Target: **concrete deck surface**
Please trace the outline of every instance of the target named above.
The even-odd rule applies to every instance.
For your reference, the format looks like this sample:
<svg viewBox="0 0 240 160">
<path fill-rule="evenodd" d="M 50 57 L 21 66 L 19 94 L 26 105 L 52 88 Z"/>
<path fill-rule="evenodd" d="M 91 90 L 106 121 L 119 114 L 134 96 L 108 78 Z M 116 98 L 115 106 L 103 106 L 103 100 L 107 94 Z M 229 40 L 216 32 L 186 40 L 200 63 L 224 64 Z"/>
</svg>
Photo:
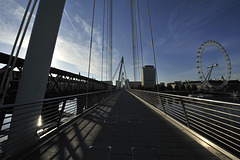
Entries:
<svg viewBox="0 0 240 160">
<path fill-rule="evenodd" d="M 126 91 L 122 91 L 116 95 L 107 102 L 99 106 L 84 117 L 80 119 L 73 125 L 49 142 L 26 158 L 30 160 L 36 159 L 67 160 L 73 159 L 76 160 L 163 160 L 186 160 L 191 159 L 198 160 L 202 159 L 204 160 L 209 159 L 216 160 L 218 158 L 199 144 L 178 129 L 158 114 L 152 110 Z"/>
</svg>

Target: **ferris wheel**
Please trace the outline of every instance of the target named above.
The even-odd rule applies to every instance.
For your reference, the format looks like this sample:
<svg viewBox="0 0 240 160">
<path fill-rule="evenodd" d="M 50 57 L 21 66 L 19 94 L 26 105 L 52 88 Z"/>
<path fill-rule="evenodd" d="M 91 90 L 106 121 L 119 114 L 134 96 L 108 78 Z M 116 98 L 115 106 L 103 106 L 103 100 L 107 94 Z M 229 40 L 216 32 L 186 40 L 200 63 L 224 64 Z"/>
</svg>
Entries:
<svg viewBox="0 0 240 160">
<path fill-rule="evenodd" d="M 231 75 L 231 65 L 229 57 L 225 49 L 217 42 L 210 40 L 211 41 L 207 41 L 202 44 L 197 53 L 196 61 L 196 65 L 198 72 L 200 80 L 201 78 L 202 88 L 205 89 L 210 89 L 219 90 L 225 87 L 230 79 Z M 210 82 L 211 76 L 213 72 L 214 68 L 216 68 L 220 66 L 218 63 L 215 63 L 209 64 L 205 66 L 206 62 L 203 66 L 203 61 L 205 61 L 202 58 L 203 51 L 209 46 L 213 46 L 217 48 L 221 53 L 224 58 L 225 62 L 220 65 L 226 70 L 222 72 L 226 75 L 222 75 L 221 77 L 221 81 L 218 81 L 218 83 L 212 83 Z M 205 70 L 206 71 L 207 68 L 207 71 L 204 75 L 203 70 Z M 205 68 L 206 66 L 206 70 Z"/>
</svg>

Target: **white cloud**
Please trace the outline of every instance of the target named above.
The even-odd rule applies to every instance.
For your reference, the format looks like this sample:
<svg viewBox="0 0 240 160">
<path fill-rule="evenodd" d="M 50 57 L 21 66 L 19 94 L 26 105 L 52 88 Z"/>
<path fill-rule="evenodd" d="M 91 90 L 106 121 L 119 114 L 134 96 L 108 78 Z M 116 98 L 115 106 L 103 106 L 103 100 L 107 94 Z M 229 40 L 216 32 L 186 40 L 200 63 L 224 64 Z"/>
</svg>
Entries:
<svg viewBox="0 0 240 160">
<path fill-rule="evenodd" d="M 66 16 L 72 27 L 76 33 L 76 34 L 79 39 L 80 40 L 81 40 L 81 36 L 79 32 L 78 32 L 76 28 L 72 22 L 72 21 L 69 16 L 66 10 L 64 8 L 64 13 Z"/>
<path fill-rule="evenodd" d="M 66 29 L 60 28 L 60 34 L 58 37 L 55 49 L 54 57 L 53 60 L 59 60 L 76 66 L 78 70 L 82 73 L 87 73 L 88 69 L 89 57 L 90 50 L 89 46 L 90 46 L 91 25 L 90 25 L 83 19 L 77 14 L 72 18 L 76 21 L 68 23 L 74 28 L 73 30 L 67 30 L 68 34 L 62 33 L 61 30 L 66 32 Z M 102 39 L 101 32 L 99 28 L 100 27 L 94 27 L 93 34 L 92 55 L 91 60 L 90 77 L 94 77 L 100 79 L 101 75 L 102 59 Z M 81 40 L 74 40 L 75 38 L 75 34 L 71 34 L 69 33 L 75 32 L 79 32 L 75 30 L 75 29 L 80 27 L 81 29 L 81 36 L 78 38 Z M 117 50 L 113 48 L 113 65 L 119 60 L 115 60 L 120 56 L 118 56 L 118 52 Z M 103 66 L 105 72 L 106 64 L 106 60 L 104 55 L 104 61 Z M 68 20 L 71 21 L 70 17 L 67 17 Z M 104 72 L 103 77 L 105 77 L 106 76 Z M 88 75 L 83 75 L 86 76 Z"/>
<path fill-rule="evenodd" d="M 91 27 L 88 23 L 87 25 L 87 22 L 80 17 L 79 16 L 77 13 L 74 17 L 74 20 L 81 25 L 81 26 L 84 30 L 86 32 L 90 35 L 91 33 Z"/>
<path fill-rule="evenodd" d="M 10 54 L 12 46 L 13 46 L 19 27 L 25 10 L 23 7 L 14 0 L 0 0 L 0 8 L 1 12 L 0 17 L 0 44 L 6 45 L 9 46 L 8 53 L 9 54 Z M 22 49 L 25 51 L 28 45 L 28 43 L 30 35 L 29 31 L 32 25 L 32 23 L 30 23 L 30 25 L 25 37 L 22 45 Z M 24 57 L 24 54 L 26 53 L 20 52 L 20 57 Z"/>
<path fill-rule="evenodd" d="M 70 23 L 60 26 L 60 30 L 55 49 L 54 54 L 53 61 L 58 60 L 74 65 L 82 73 L 86 73 L 88 69 L 88 64 L 90 48 L 89 50 L 91 26 L 77 14 L 73 17 L 75 21 L 71 21 L 70 16 L 68 16 L 66 12 L 63 17 L 67 18 Z M 0 17 L 0 45 L 9 45 L 9 53 L 11 52 L 11 48 L 13 44 L 24 13 L 25 9 L 14 0 L 0 0 L 0 8 L 1 12 Z M 102 47 L 101 34 L 100 27 L 94 27 L 91 64 L 91 72 L 90 77 L 98 77 L 98 80 L 101 75 L 102 58 L 101 51 Z M 23 50 L 26 51 L 30 35 L 31 24 L 29 31 L 26 36 L 24 42 L 22 46 Z M 114 55 L 113 58 L 113 65 L 117 60 L 114 59 L 118 58 L 118 51 L 113 48 Z M 64 65 L 59 68 L 65 70 L 67 68 Z M 25 53 L 21 53 L 20 57 L 24 57 Z M 104 68 L 106 68 L 106 63 L 104 63 Z M 66 26 L 68 24 L 67 28 L 62 28 Z M 80 32 L 82 34 L 76 34 Z M 102 75 L 105 77 L 105 73 Z M 78 36 L 78 39 L 75 38 Z"/>
</svg>

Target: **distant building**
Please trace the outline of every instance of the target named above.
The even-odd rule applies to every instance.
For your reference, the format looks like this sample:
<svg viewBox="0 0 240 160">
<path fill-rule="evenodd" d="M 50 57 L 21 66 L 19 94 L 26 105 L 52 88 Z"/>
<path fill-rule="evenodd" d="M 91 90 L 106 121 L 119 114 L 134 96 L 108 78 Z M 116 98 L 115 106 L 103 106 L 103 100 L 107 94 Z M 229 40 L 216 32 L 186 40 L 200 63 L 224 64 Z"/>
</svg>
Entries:
<svg viewBox="0 0 240 160">
<path fill-rule="evenodd" d="M 201 81 L 187 81 L 183 82 L 183 84 L 185 87 L 190 86 L 192 89 L 194 85 L 195 86 L 196 86 L 197 89 L 201 88 L 201 83 L 202 85 Z"/>
<path fill-rule="evenodd" d="M 141 86 L 141 81 L 129 81 L 129 87 L 132 88 L 139 88 L 137 87 Z"/>
<path fill-rule="evenodd" d="M 142 67 L 142 86 L 147 87 L 154 87 L 156 84 L 156 71 L 154 67 L 155 66 L 148 65 L 144 65 L 146 66 Z"/>
<path fill-rule="evenodd" d="M 179 88 L 181 86 L 182 82 L 180 81 L 175 81 L 171 83 L 167 83 L 167 86 L 171 86 L 173 89 L 177 87 L 176 86 Z"/>
<path fill-rule="evenodd" d="M 171 83 L 167 83 L 167 86 L 171 86 L 174 89 L 177 85 L 180 88 L 183 84 L 185 88 L 191 87 L 190 88 L 192 89 L 197 88 L 195 89 L 200 89 L 202 85 L 202 82 L 200 81 L 189 81 L 189 80 L 184 82 L 178 81 L 177 81 Z M 240 91 L 240 81 L 238 80 L 229 80 L 227 86 L 220 90 L 221 91 L 227 92 L 238 91 L 236 90 Z M 221 80 L 210 80 L 209 83 L 216 86 L 220 85 L 224 82 Z"/>
<path fill-rule="evenodd" d="M 163 82 L 161 82 L 157 85 L 161 86 L 165 86 L 165 83 Z"/>
<path fill-rule="evenodd" d="M 194 85 L 197 89 L 201 87 L 201 81 L 184 81 L 186 82 L 179 81 L 175 81 L 172 83 L 167 83 L 167 85 L 171 85 L 173 89 L 177 86 L 179 89 L 183 84 L 186 89 L 189 85 L 191 89 L 192 88 L 193 88 Z"/>
</svg>

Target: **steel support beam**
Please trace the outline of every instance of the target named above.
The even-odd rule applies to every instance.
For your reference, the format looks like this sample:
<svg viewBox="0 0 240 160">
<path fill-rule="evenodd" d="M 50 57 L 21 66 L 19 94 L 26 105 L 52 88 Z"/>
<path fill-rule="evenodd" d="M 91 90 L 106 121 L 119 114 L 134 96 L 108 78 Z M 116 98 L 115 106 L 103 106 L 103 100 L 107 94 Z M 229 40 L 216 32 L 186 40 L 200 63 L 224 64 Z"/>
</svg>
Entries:
<svg viewBox="0 0 240 160">
<path fill-rule="evenodd" d="M 36 16 L 29 43 L 21 77 L 17 94 L 16 101 L 17 104 L 30 102 L 40 100 L 44 98 L 45 91 L 51 63 L 56 41 L 62 16 L 63 11 L 65 3 L 65 0 L 40 0 Z M 7 157 L 18 153 L 30 147 L 35 143 L 38 138 L 36 133 L 37 129 L 37 122 L 42 109 L 42 104 L 39 105 L 19 107 L 15 107 L 13 110 L 13 113 L 8 142 L 7 145 Z"/>
</svg>

